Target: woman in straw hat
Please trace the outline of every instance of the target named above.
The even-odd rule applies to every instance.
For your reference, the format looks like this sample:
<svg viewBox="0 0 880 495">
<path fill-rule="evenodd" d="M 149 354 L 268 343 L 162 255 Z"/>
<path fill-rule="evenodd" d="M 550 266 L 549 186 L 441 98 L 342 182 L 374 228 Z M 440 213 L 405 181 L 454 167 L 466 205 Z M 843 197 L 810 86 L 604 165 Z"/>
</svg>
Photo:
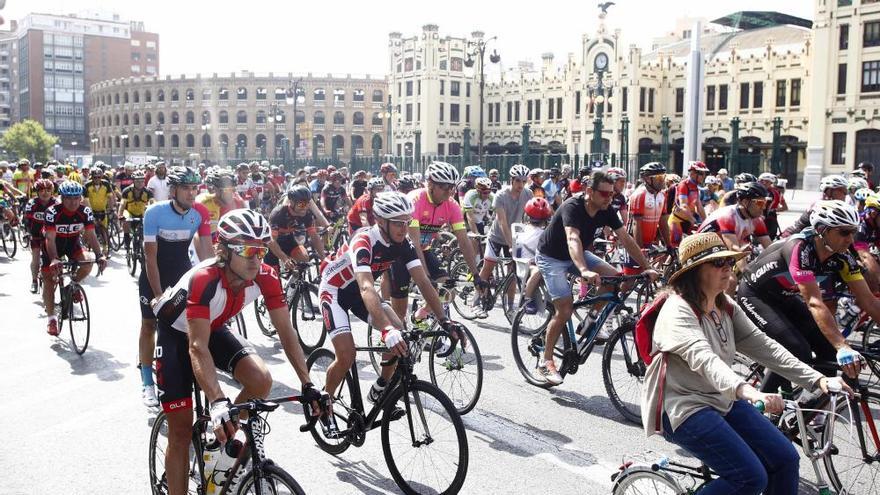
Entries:
<svg viewBox="0 0 880 495">
<path fill-rule="evenodd" d="M 669 280 L 671 293 L 659 313 L 652 337 L 652 352 L 660 353 L 648 367 L 642 405 L 644 427 L 648 435 L 661 432 L 667 440 L 688 450 L 719 475 L 700 492 L 707 494 L 797 494 L 799 478 L 799 457 L 791 443 L 752 404 L 762 400 L 768 413 L 780 414 L 785 406 L 779 394 L 763 394 L 747 383 L 730 368 L 737 351 L 809 390 L 820 389 L 827 393 L 829 380 L 837 380 L 846 391 L 852 392 L 839 378 L 827 378 L 802 362 L 757 328 L 724 292 L 732 275 L 732 266 L 747 253 L 729 251 L 717 233 L 698 233 L 683 239 L 678 253 L 682 267 Z"/>
</svg>

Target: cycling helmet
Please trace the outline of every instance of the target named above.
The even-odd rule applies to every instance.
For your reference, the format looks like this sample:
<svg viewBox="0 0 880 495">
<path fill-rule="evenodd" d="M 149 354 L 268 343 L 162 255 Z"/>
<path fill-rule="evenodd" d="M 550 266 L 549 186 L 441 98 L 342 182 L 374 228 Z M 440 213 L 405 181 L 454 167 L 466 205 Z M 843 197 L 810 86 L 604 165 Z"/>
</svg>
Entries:
<svg viewBox="0 0 880 495">
<path fill-rule="evenodd" d="M 868 183 L 864 178 L 858 177 L 854 177 L 849 179 L 848 184 L 848 188 L 850 192 L 856 191 L 862 188 L 868 188 Z"/>
<path fill-rule="evenodd" d="M 864 206 L 866 210 L 870 208 L 875 210 L 880 211 L 880 197 L 873 194 L 869 194 L 865 200 L 865 204 Z"/>
<path fill-rule="evenodd" d="M 216 187 L 221 187 L 227 180 L 230 185 L 235 181 L 234 174 L 230 170 L 217 167 L 213 167 L 207 171 L 208 173 L 205 180 L 206 184 Z"/>
<path fill-rule="evenodd" d="M 571 174 L 572 170 L 572 166 L 569 164 L 564 164 L 561 169 L 561 172 L 564 174 Z"/>
<path fill-rule="evenodd" d="M 666 167 L 662 164 L 658 162 L 651 162 L 642 166 L 639 171 L 641 177 L 645 177 L 664 174 L 667 172 Z"/>
<path fill-rule="evenodd" d="M 34 183 L 34 188 L 38 191 L 45 189 L 49 190 L 54 191 L 55 183 L 48 179 L 39 179 Z"/>
<path fill-rule="evenodd" d="M 728 175 L 728 172 L 726 168 L 722 168 L 717 171 L 718 176 L 719 175 Z"/>
<path fill-rule="evenodd" d="M 303 185 L 293 185 L 287 192 L 287 197 L 290 201 L 295 202 L 308 201 L 312 199 L 312 196 L 309 188 Z"/>
<path fill-rule="evenodd" d="M 456 184 L 460 178 L 458 170 L 452 165 L 448 163 L 439 161 L 433 161 L 426 170 L 425 174 L 428 180 L 436 183 L 447 184 Z"/>
<path fill-rule="evenodd" d="M 199 185 L 201 182 L 201 178 L 197 171 L 191 167 L 181 166 L 173 166 L 170 170 L 167 176 L 169 186 L 174 185 Z"/>
<path fill-rule="evenodd" d="M 664 177 L 667 183 L 676 184 L 682 181 L 681 177 L 677 174 L 668 174 Z"/>
<path fill-rule="evenodd" d="M 498 169 L 494 169 L 494 168 L 489 171 L 489 175 L 499 175 L 499 173 Z"/>
<path fill-rule="evenodd" d="M 560 175 L 560 171 L 559 169 L 554 167 L 555 168 L 552 168 L 548 169 L 547 173 L 552 177 L 557 177 Z"/>
<path fill-rule="evenodd" d="M 527 202 L 524 208 L 525 213 L 531 220 L 548 220 L 552 215 L 552 210 L 549 203 L 543 197 L 534 197 Z"/>
<path fill-rule="evenodd" d="M 18 165 L 19 166 L 30 166 L 30 162 L 28 159 L 24 158 L 23 158 L 19 160 Z"/>
<path fill-rule="evenodd" d="M 378 217 L 388 219 L 403 215 L 411 215 L 414 210 L 413 204 L 403 193 L 396 192 L 383 192 L 377 195 L 373 202 L 373 213 Z"/>
<path fill-rule="evenodd" d="M 699 161 L 690 161 L 688 167 L 688 172 L 696 171 L 701 172 L 708 172 L 709 170 L 707 166 L 703 162 Z"/>
<path fill-rule="evenodd" d="M 873 191 L 868 188 L 859 188 L 853 195 L 854 199 L 860 202 L 865 202 L 869 196 L 873 195 Z"/>
<path fill-rule="evenodd" d="M 486 174 L 482 167 L 476 165 L 474 166 L 469 166 L 464 168 L 463 175 L 464 178 L 473 178 L 486 177 Z"/>
<path fill-rule="evenodd" d="M 750 199 L 762 199 L 768 197 L 768 192 L 765 186 L 758 182 L 752 182 L 736 185 L 737 200 Z"/>
<path fill-rule="evenodd" d="M 529 171 L 529 177 L 532 177 L 537 175 L 541 175 L 544 173 L 543 169 L 538 168 L 534 168 Z"/>
<path fill-rule="evenodd" d="M 820 227 L 830 228 L 841 227 L 857 227 L 859 224 L 859 217 L 856 208 L 840 200 L 819 200 L 812 208 L 810 215 L 810 223 L 812 227 L 818 231 Z"/>
<path fill-rule="evenodd" d="M 527 166 L 521 164 L 517 164 L 510 168 L 509 174 L 511 179 L 523 179 L 529 176 L 530 172 Z"/>
<path fill-rule="evenodd" d="M 829 175 L 821 179 L 819 187 L 820 191 L 824 193 L 828 189 L 847 188 L 848 184 L 847 180 L 841 175 Z"/>
<path fill-rule="evenodd" d="M 757 182 L 758 180 L 753 174 L 747 173 L 740 173 L 734 177 L 735 184 L 741 184 L 746 183 Z"/>
<path fill-rule="evenodd" d="M 721 180 L 715 176 L 710 176 L 706 178 L 705 183 L 707 186 L 710 185 L 719 185 L 721 184 Z"/>
<path fill-rule="evenodd" d="M 240 162 L 236 167 L 236 171 L 240 171 L 244 170 L 245 171 L 249 171 L 249 168 L 247 164 L 243 162 Z"/>
<path fill-rule="evenodd" d="M 397 173 L 398 171 L 397 167 L 392 163 L 383 163 L 380 167 L 380 173 L 383 174 L 389 173 L 394 172 L 392 173 Z"/>
<path fill-rule="evenodd" d="M 268 243 L 271 239 L 271 230 L 268 222 L 263 215 L 256 211 L 244 208 L 229 211 L 221 217 L 217 225 L 217 229 L 221 242 L 235 244 L 251 242 L 255 242 Z"/>
<path fill-rule="evenodd" d="M 90 176 L 95 177 L 101 177 L 104 175 L 104 171 L 100 167 L 96 167 L 90 170 Z"/>
<path fill-rule="evenodd" d="M 135 180 L 144 180 L 145 178 L 145 174 L 143 170 L 137 170 L 132 173 L 132 179 Z"/>
<path fill-rule="evenodd" d="M 851 178 L 858 177 L 863 178 L 867 178 L 867 174 L 864 170 L 860 169 L 856 169 L 848 173 L 848 175 Z"/>
<path fill-rule="evenodd" d="M 475 180 L 475 188 L 482 191 L 487 191 L 491 190 L 491 184 L 492 186 L 491 180 L 487 177 L 480 177 Z"/>
<path fill-rule="evenodd" d="M 368 189 L 379 188 L 384 188 L 386 184 L 383 178 L 381 177 L 373 177 L 368 181 L 367 186 Z"/>
<path fill-rule="evenodd" d="M 397 184 L 400 191 L 405 193 L 420 187 L 419 183 L 414 177 L 410 176 L 405 176 L 399 179 Z"/>
<path fill-rule="evenodd" d="M 65 180 L 59 187 L 59 194 L 63 197 L 69 197 L 82 196 L 83 192 L 83 187 L 77 181 Z"/>
<path fill-rule="evenodd" d="M 334 171 L 330 173 L 328 177 L 330 181 L 339 180 L 343 180 L 343 175 L 339 172 L 334 170 Z"/>
<path fill-rule="evenodd" d="M 422 178 L 422 174 L 418 172 L 416 172 L 412 174 L 412 178 L 419 183 L 421 183 Z"/>
<path fill-rule="evenodd" d="M 774 186 L 777 182 L 777 178 L 774 174 L 767 172 L 760 174 L 758 178 L 760 182 L 761 181 L 770 181 Z"/>
<path fill-rule="evenodd" d="M 130 172 L 134 170 L 135 169 L 135 165 L 133 163 L 129 162 L 125 162 L 124 165 L 124 170 Z"/>
<path fill-rule="evenodd" d="M 621 168 L 613 167 L 606 170 L 606 176 L 613 181 L 615 181 L 626 177 L 626 172 Z"/>
</svg>

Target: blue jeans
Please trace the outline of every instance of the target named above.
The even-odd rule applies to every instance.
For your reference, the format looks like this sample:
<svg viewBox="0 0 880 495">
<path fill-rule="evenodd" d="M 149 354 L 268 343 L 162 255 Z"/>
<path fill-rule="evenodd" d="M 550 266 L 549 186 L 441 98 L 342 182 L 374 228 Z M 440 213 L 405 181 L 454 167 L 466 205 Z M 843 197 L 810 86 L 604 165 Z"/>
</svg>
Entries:
<svg viewBox="0 0 880 495">
<path fill-rule="evenodd" d="M 718 478 L 708 484 L 700 491 L 700 495 L 735 494 L 796 495 L 798 491 L 799 475 L 799 456 L 791 442 L 747 401 L 737 399 L 728 415 L 723 415 L 713 408 L 707 407 L 693 414 L 673 432 L 666 414 L 663 415 L 664 437 L 669 441 L 685 448 L 718 474 Z"/>
</svg>

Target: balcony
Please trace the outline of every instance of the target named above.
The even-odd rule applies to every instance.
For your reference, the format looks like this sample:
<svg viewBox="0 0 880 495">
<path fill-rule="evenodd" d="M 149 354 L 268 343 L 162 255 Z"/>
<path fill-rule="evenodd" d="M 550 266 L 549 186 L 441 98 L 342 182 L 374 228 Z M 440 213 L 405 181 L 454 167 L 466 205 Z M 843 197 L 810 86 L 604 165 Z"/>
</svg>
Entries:
<svg viewBox="0 0 880 495">
<path fill-rule="evenodd" d="M 325 125 L 323 124 L 313 124 L 312 126 L 313 130 L 317 131 L 321 131 L 325 130 Z"/>
<path fill-rule="evenodd" d="M 314 101 L 313 99 L 313 106 L 318 107 L 324 107 L 325 105 L 325 100 L 319 100 L 315 99 Z"/>
<path fill-rule="evenodd" d="M 228 123 L 220 123 L 222 124 L 218 124 L 218 130 L 222 130 L 224 131 L 229 129 L 229 127 Z"/>
<path fill-rule="evenodd" d="M 237 123 L 235 129 L 241 131 L 246 131 L 248 127 L 246 123 Z"/>
<path fill-rule="evenodd" d="M 333 127 L 333 131 L 338 132 L 344 132 L 345 130 L 345 125 L 343 124 L 334 124 Z"/>
<path fill-rule="evenodd" d="M 264 121 L 263 123 L 257 123 L 256 126 L 256 130 L 265 130 L 267 129 L 267 125 Z"/>
<path fill-rule="evenodd" d="M 356 108 L 364 108 L 364 106 L 365 106 L 363 101 L 354 101 L 353 103 L 353 107 Z"/>
<path fill-rule="evenodd" d="M 333 105 L 335 107 L 341 108 L 345 106 L 345 102 L 344 100 L 340 101 L 338 100 L 334 100 Z"/>
</svg>

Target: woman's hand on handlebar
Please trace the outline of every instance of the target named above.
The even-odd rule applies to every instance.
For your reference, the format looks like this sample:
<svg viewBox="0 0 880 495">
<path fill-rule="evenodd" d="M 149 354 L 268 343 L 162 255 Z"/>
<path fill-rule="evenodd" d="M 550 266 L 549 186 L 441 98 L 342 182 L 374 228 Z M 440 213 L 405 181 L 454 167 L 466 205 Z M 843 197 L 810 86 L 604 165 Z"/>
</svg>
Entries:
<svg viewBox="0 0 880 495">
<path fill-rule="evenodd" d="M 823 393 L 836 392 L 841 392 L 845 393 L 851 398 L 855 393 L 851 387 L 842 379 L 839 377 L 824 377 L 819 380 L 818 386 L 819 386 Z"/>
<path fill-rule="evenodd" d="M 785 405 L 782 397 L 778 394 L 766 394 L 759 391 L 750 385 L 743 383 L 738 391 L 739 398 L 744 399 L 753 404 L 757 404 L 759 402 L 763 402 L 766 413 L 773 414 L 781 414 L 784 410 Z"/>
</svg>

